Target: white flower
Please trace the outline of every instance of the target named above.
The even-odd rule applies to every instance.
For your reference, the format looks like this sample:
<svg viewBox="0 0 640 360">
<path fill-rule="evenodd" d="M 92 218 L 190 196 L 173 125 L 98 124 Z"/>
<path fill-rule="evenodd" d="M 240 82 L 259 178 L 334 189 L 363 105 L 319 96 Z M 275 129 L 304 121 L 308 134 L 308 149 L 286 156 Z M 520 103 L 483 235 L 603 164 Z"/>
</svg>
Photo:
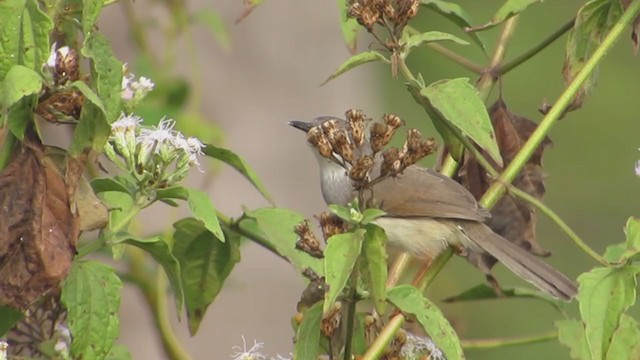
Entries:
<svg viewBox="0 0 640 360">
<path fill-rule="evenodd" d="M 140 77 L 138 81 L 134 82 L 131 84 L 134 90 L 139 91 L 140 91 L 146 94 L 147 93 L 154 89 L 155 85 L 149 78 L 144 77 Z"/>
<path fill-rule="evenodd" d="M 259 343 L 254 339 L 254 344 L 251 348 L 247 349 L 246 338 L 242 336 L 243 343 L 243 347 L 235 346 L 232 348 L 235 352 L 230 356 L 235 360 L 266 360 L 265 356 L 259 352 L 263 348 L 263 343 Z"/>
<path fill-rule="evenodd" d="M 125 101 L 129 102 L 131 101 L 138 102 L 143 99 L 146 95 L 154 89 L 155 85 L 149 78 L 145 77 L 140 77 L 139 80 L 134 80 L 135 78 L 134 74 L 128 73 L 128 70 L 125 65 L 123 68 L 123 75 L 121 87 L 121 98 Z"/>
<path fill-rule="evenodd" d="M 128 131 L 134 129 L 142 122 L 143 118 L 133 115 L 126 115 L 125 113 L 121 113 L 120 118 L 111 124 L 112 133 L 123 131 Z"/>
<path fill-rule="evenodd" d="M 172 119 L 163 118 L 156 127 L 142 129 L 138 138 L 138 142 L 144 147 L 150 148 L 154 148 L 156 153 L 160 151 L 156 145 L 163 143 L 175 146 L 179 142 L 182 137 L 182 135 L 174 130 L 173 129 L 175 125 L 175 121 Z"/>
<path fill-rule="evenodd" d="M 132 86 L 133 81 L 134 77 L 133 74 L 123 75 L 121 87 L 122 89 L 121 94 L 121 98 L 126 101 L 130 101 L 134 98 L 135 92 Z"/>
</svg>

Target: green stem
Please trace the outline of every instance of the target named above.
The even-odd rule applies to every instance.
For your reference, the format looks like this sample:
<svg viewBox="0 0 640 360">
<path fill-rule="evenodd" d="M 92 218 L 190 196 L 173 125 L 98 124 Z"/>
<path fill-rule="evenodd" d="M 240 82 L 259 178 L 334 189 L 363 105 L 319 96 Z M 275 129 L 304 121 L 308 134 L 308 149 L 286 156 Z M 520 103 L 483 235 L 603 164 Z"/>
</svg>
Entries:
<svg viewBox="0 0 640 360">
<path fill-rule="evenodd" d="M 344 350 L 344 360 L 351 360 L 352 356 L 352 343 L 354 330 L 357 296 L 358 267 L 357 262 L 351 274 L 350 285 L 350 290 L 348 300 L 349 301 L 347 310 L 346 327 L 346 332 Z"/>
<path fill-rule="evenodd" d="M 492 184 L 479 203 L 487 208 L 491 208 L 496 203 L 506 190 L 506 185 L 512 182 L 541 143 L 552 127 L 559 118 L 583 85 L 593 72 L 598 64 L 620 36 L 621 34 L 636 16 L 640 9 L 640 0 L 634 0 L 629 6 L 584 66 L 544 118 L 516 156 L 502 174 L 499 179 Z"/>
<path fill-rule="evenodd" d="M 81 258 L 104 247 L 112 235 L 124 230 L 128 227 L 129 223 L 134 219 L 141 210 L 150 204 L 146 197 L 140 197 L 131 207 L 127 209 L 123 216 L 118 219 L 118 222 L 114 223 L 109 229 L 99 236 L 96 240 L 81 247 L 78 251 L 77 257 Z"/>
<path fill-rule="evenodd" d="M 538 199 L 514 186 L 511 186 L 508 192 L 534 206 L 538 209 L 554 222 L 574 243 L 577 246 L 585 253 L 590 256 L 603 266 L 609 266 L 611 265 L 595 251 L 588 246 L 557 214 Z"/>
<path fill-rule="evenodd" d="M 402 313 L 399 313 L 394 316 L 390 320 L 382 331 L 374 341 L 368 349 L 366 353 L 362 356 L 361 360 L 373 360 L 378 359 L 382 357 L 386 349 L 406 319 Z"/>
<path fill-rule="evenodd" d="M 424 292 L 426 289 L 432 282 L 453 255 L 453 248 L 449 247 L 449 248 L 435 258 L 431 264 L 428 270 L 423 278 L 419 280 L 417 287 L 420 291 L 420 292 Z"/>
<path fill-rule="evenodd" d="M 507 339 L 502 338 L 490 339 L 461 340 L 461 344 L 464 349 L 488 349 L 511 346 L 539 343 L 557 339 L 558 335 L 557 331 L 550 331 L 550 332 L 533 336 L 527 337 Z"/>
<path fill-rule="evenodd" d="M 506 54 L 508 42 L 512 36 L 517 24 L 518 16 L 516 15 L 506 21 L 494 50 L 488 71 L 485 71 L 478 81 L 476 86 L 482 99 L 486 100 L 489 96 L 494 84 L 498 77 L 491 69 L 497 68 L 502 62 Z"/>
<path fill-rule="evenodd" d="M 573 18 L 537 45 L 532 48 L 514 59 L 505 64 L 498 66 L 493 72 L 498 76 L 502 76 L 536 55 L 558 39 L 567 32 L 573 28 L 575 22 L 575 18 Z"/>
<path fill-rule="evenodd" d="M 167 287 L 166 278 L 163 272 L 159 267 L 151 274 L 146 267 L 146 258 L 145 253 L 135 247 L 128 250 L 128 261 L 130 268 L 130 276 L 134 284 L 138 285 L 143 294 L 146 301 L 151 309 L 154 321 L 167 357 L 172 360 L 190 360 L 190 356 L 180 343 L 177 336 L 173 331 L 168 316 L 166 297 L 166 289 Z"/>
</svg>

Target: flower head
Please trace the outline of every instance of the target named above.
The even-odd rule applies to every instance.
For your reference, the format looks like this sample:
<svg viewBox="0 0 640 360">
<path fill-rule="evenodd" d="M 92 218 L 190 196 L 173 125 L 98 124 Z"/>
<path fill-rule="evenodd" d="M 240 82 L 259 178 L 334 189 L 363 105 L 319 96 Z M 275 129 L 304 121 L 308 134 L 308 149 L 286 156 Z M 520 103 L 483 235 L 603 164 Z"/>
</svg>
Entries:
<svg viewBox="0 0 640 360">
<path fill-rule="evenodd" d="M 254 340 L 254 345 L 248 349 L 247 348 L 246 340 L 244 336 L 242 336 L 243 344 L 242 348 L 238 346 L 233 346 L 234 353 L 230 356 L 235 360 L 266 360 L 266 356 L 259 352 L 262 348 L 264 344 L 260 342 L 260 343 Z"/>
</svg>

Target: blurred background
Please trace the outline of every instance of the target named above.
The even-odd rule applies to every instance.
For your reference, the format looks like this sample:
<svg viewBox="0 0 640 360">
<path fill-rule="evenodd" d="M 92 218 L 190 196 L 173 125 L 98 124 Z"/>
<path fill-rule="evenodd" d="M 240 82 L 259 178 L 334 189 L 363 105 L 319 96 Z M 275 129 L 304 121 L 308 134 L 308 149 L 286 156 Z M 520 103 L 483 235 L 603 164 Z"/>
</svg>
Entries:
<svg viewBox="0 0 640 360">
<path fill-rule="evenodd" d="M 163 1 L 139 0 L 107 7 L 98 23 L 101 31 L 111 40 L 116 56 L 125 61 L 136 75 L 149 76 L 158 84 L 157 91 L 171 101 L 188 96 L 188 104 L 180 110 L 150 104 L 144 109 L 146 117 L 174 116 L 184 133 L 204 137 L 238 153 L 255 169 L 279 206 L 290 208 L 310 217 L 324 210 L 315 161 L 307 147 L 303 136 L 285 124 L 290 119 L 308 120 L 321 115 L 342 115 L 348 108 L 359 108 L 376 119 L 386 112 L 397 114 L 428 136 L 437 136 L 423 110 L 409 96 L 400 80 L 391 79 L 388 67 L 381 64 L 364 65 L 323 86 L 319 86 L 349 55 L 339 28 L 339 12 L 334 1 L 267 0 L 238 25 L 233 23 L 243 9 L 242 1 Z M 598 252 L 624 239 L 623 226 L 629 216 L 640 216 L 640 180 L 633 172 L 635 161 L 640 159 L 640 120 L 635 107 L 640 99 L 640 59 L 633 55 L 629 30 L 601 65 L 599 83 L 581 110 L 568 114 L 550 133 L 555 146 L 545 153 L 544 166 L 548 175 L 545 201 Z M 186 321 L 174 321 L 175 328 L 194 359 L 227 359 L 241 343 L 264 342 L 264 353 L 287 355 L 291 352 L 293 333 L 289 322 L 304 284 L 291 266 L 250 242 L 242 247 L 242 256 L 215 302 L 211 305 L 196 337 L 188 337 Z M 503 300 L 441 306 L 463 339 L 529 335 L 551 331 L 559 315 L 547 305 L 531 300 Z M 566 36 L 503 78 L 503 97 L 511 111 L 538 121 L 542 118 L 537 109 L 546 100 L 552 104 L 564 87 L 561 74 Z M 582 1 L 568 0 L 542 3 L 530 8 L 520 18 L 506 58 L 510 59 L 533 46 L 567 22 L 577 11 Z M 121 305 L 121 343 L 129 347 L 135 359 L 160 359 L 164 357 L 151 317 L 135 288 L 127 288 Z M 240 216 L 243 206 L 250 209 L 269 205 L 247 182 L 230 168 L 215 165 L 208 173 L 192 177 L 193 184 L 205 184 L 218 209 L 232 217 Z M 564 234 L 544 217 L 539 215 L 538 238 L 542 245 L 554 253 L 549 262 L 573 278 L 592 267 L 595 263 L 570 243 Z M 483 282 L 483 276 L 458 258 L 449 263 L 428 292 L 434 302 Z M 500 349 L 468 351 L 468 359 L 569 359 L 568 350 L 555 342 Z M 427 48 L 413 53 L 409 65 L 427 81 L 473 75 Z M 464 38 L 465 34 L 439 15 L 422 11 L 412 24 L 423 30 L 449 31 Z M 489 20 L 502 1 L 458 1 L 479 25 Z M 177 215 L 161 207 L 149 211 L 142 223 L 146 232 L 165 230 Z M 177 11 L 198 15 L 202 24 L 177 33 L 171 24 Z M 503 286 L 527 286 L 498 264 L 495 271 Z M 476 46 L 455 46 L 454 50 L 485 65 L 486 61 Z M 213 9 L 227 27 L 228 39 L 213 36 L 209 27 L 219 25 L 209 13 Z M 498 32 L 498 28 L 482 33 L 490 51 Z M 372 40 L 362 34 L 357 49 L 366 51 Z M 568 306 L 571 314 L 577 314 L 576 304 Z M 147 29 L 147 37 L 141 36 L 141 28 Z"/>
</svg>

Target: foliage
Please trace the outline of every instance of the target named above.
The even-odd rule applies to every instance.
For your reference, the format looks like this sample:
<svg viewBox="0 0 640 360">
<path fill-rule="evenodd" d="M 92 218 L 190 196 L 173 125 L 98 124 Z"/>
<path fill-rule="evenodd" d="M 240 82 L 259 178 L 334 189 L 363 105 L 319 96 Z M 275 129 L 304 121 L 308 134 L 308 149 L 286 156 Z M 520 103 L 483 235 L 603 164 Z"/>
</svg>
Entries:
<svg viewBox="0 0 640 360">
<path fill-rule="evenodd" d="M 221 133 L 197 112 L 200 100 L 198 87 L 170 74 L 172 58 L 161 59 L 150 50 L 145 26 L 132 20 L 135 43 L 144 52 L 135 67 L 155 78 L 135 77 L 112 50 L 108 39 L 95 27 L 102 9 L 113 1 L 67 0 L 53 4 L 31 0 L 8 0 L 0 3 L 0 212 L 0 332 L 14 346 L 18 335 L 30 338 L 26 345 L 34 357 L 73 359 L 130 359 L 127 349 L 118 344 L 120 295 L 123 283 L 137 286 L 153 311 L 168 358 L 188 358 L 166 321 L 166 293 L 170 288 L 179 318 L 185 312 L 189 331 L 193 337 L 241 256 L 242 239 L 253 241 L 284 260 L 307 281 L 293 323 L 295 335 L 294 359 L 313 360 L 325 355 L 334 358 L 431 358 L 464 359 L 465 342 L 435 303 L 423 293 L 453 252 L 450 248 L 417 274 L 411 284 L 398 284 L 406 254 L 389 268 L 386 246 L 387 238 L 381 219 L 391 216 L 371 194 L 374 185 L 396 180 L 413 164 L 435 151 L 434 139 L 423 140 L 418 130 L 409 130 L 403 149 L 387 146 L 403 120 L 389 113 L 369 128 L 368 119 L 361 110 L 346 111 L 348 134 L 333 121 L 308 129 L 308 140 L 322 156 L 342 167 L 354 188 L 354 198 L 347 204 L 330 204 L 319 220 L 325 246 L 316 238 L 308 220 L 293 210 L 274 207 L 247 210 L 235 221 L 218 211 L 206 192 L 182 184 L 190 170 L 209 168 L 198 159 L 205 155 L 239 171 L 269 203 L 275 202 L 254 170 L 239 155 L 218 145 Z M 535 239 L 535 211 L 546 213 L 598 266 L 578 277 L 580 319 L 569 318 L 561 301 L 541 292 L 522 288 L 502 289 L 490 272 L 497 259 L 483 253 L 475 258 L 464 248 L 459 252 L 485 273 L 491 286 L 481 285 L 444 300 L 448 302 L 528 298 L 550 304 L 564 319 L 556 321 L 557 337 L 575 359 L 630 359 L 640 357 L 640 324 L 628 313 L 636 300 L 637 277 L 640 272 L 640 220 L 630 217 L 625 228 L 626 242 L 609 246 L 603 256 L 590 249 L 541 199 L 545 192 L 542 159 L 550 128 L 568 111 L 578 110 L 595 84 L 596 66 L 630 24 L 636 47 L 640 1 L 590 0 L 577 11 L 576 20 L 556 37 L 507 63 L 503 54 L 520 14 L 540 0 L 506 0 L 485 24 L 476 25 L 460 4 L 439 0 L 339 0 L 340 24 L 347 47 L 354 53 L 327 78 L 326 83 L 361 65 L 375 62 L 386 65 L 394 78 L 403 77 L 408 96 L 423 108 L 445 144 L 440 156 L 441 173 L 459 181 L 494 216 L 486 225 L 532 254 L 547 255 Z M 509 111 L 501 96 L 489 107 L 490 91 L 505 80 L 505 75 L 569 31 L 563 73 L 567 88 L 538 124 Z M 416 49 L 427 46 L 479 75 L 477 81 L 462 77 L 426 83 L 421 74 L 405 62 Z M 168 2 L 171 32 L 180 33 L 192 25 L 206 25 L 225 50 L 231 46 L 224 24 L 212 9 L 190 15 L 185 7 Z M 133 225 L 141 211 L 155 204 L 173 207 L 185 204 L 191 215 L 175 221 L 165 233 L 139 237 Z M 490 49 L 480 32 L 495 26 L 503 29 L 488 66 L 477 65 L 444 46 L 477 46 L 483 53 Z M 418 11 L 431 11 L 444 16 L 467 33 L 467 40 L 441 31 L 419 31 L 415 20 Z M 44 121 L 64 127 L 73 139 L 66 150 L 43 144 Z M 400 329 L 407 319 L 415 319 L 427 336 L 422 338 Z M 118 175 L 99 177 L 96 162 L 103 155 Z M 357 35 L 366 31 L 377 44 L 358 54 Z M 246 18 L 262 1 L 248 0 L 238 20 Z M 51 330 L 47 333 L 25 334 L 24 327 Z M 364 141 L 370 141 L 371 157 L 364 153 Z M 514 341 L 498 340 L 495 347 L 510 345 Z M 515 342 L 526 343 L 540 340 L 532 336 Z M 95 239 L 82 233 L 99 229 Z M 167 48 L 175 47 L 175 37 L 168 38 Z M 374 159 L 382 159 L 374 177 Z M 114 258 L 85 259 L 89 254 Z M 199 139 L 181 134 L 201 134 Z"/>
</svg>

